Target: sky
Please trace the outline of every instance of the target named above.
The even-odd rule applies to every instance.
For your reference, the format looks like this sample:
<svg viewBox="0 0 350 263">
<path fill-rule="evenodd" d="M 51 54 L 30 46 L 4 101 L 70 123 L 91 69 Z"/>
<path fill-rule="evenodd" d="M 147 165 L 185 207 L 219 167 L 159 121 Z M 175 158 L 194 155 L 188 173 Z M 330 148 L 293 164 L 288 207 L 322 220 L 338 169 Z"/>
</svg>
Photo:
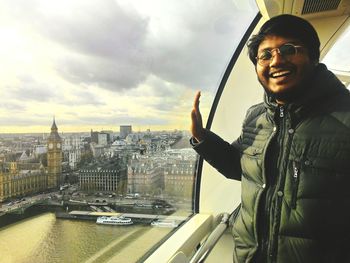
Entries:
<svg viewBox="0 0 350 263">
<path fill-rule="evenodd" d="M 327 54 L 323 60 L 322 62 L 326 64 L 327 65 L 329 69 L 334 70 L 342 71 L 346 73 L 348 76 L 350 73 L 350 52 L 344 52 L 344 50 L 348 51 L 348 47 L 350 40 L 350 28 L 347 28 L 341 35 L 338 40 Z"/>
<path fill-rule="evenodd" d="M 197 90 L 202 90 L 201 108 L 205 120 L 214 96 L 227 65 L 246 28 L 257 13 L 254 1 L 215 0 L 211 1 L 201 0 L 123 0 L 0 0 L 0 133 L 19 132 L 49 132 L 54 117 L 59 131 L 72 132 L 96 130 L 118 130 L 120 125 L 132 125 L 134 131 L 141 130 L 188 129 L 190 125 L 189 114 L 191 110 L 194 96 Z"/>
</svg>

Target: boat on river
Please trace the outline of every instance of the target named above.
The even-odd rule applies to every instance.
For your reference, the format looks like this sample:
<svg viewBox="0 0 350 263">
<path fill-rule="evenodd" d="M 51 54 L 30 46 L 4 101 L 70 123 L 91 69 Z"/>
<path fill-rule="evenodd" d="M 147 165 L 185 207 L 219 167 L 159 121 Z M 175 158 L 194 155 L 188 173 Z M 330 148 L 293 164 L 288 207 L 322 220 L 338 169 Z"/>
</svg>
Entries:
<svg viewBox="0 0 350 263">
<path fill-rule="evenodd" d="M 178 226 L 178 222 L 177 224 L 175 220 L 156 220 L 151 223 L 152 226 L 161 227 L 165 227 L 174 228 Z"/>
<path fill-rule="evenodd" d="M 133 221 L 129 218 L 121 216 L 100 216 L 102 217 L 98 217 L 96 221 L 97 224 L 112 225 L 129 225 L 133 224 Z"/>
</svg>

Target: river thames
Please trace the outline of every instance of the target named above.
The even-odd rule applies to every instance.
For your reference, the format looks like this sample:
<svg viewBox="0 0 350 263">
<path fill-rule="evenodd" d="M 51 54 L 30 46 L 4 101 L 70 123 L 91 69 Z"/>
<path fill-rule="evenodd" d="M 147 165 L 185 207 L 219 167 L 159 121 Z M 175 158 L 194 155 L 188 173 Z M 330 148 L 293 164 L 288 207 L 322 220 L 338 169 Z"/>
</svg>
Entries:
<svg viewBox="0 0 350 263">
<path fill-rule="evenodd" d="M 142 256 L 174 229 L 170 228 L 158 228 L 147 225 L 115 226 L 97 225 L 94 221 L 78 220 L 57 219 L 54 213 L 43 213 L 0 228 L 0 263 L 72 263 L 83 262 L 92 263 L 109 262 L 128 263 L 142 261 Z"/>
</svg>

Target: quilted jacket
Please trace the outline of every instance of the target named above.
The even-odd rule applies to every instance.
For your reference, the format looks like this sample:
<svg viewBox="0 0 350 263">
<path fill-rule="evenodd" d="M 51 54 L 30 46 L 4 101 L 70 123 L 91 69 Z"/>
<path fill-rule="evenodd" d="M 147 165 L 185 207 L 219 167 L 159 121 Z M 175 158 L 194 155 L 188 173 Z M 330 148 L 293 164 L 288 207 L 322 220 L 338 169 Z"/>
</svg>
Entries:
<svg viewBox="0 0 350 263">
<path fill-rule="evenodd" d="M 250 108 L 244 121 L 241 135 L 236 141 L 230 144 L 212 132 L 206 131 L 205 140 L 193 147 L 202 157 L 226 177 L 241 181 L 241 209 L 232 229 L 235 244 L 234 251 L 234 260 L 239 263 L 259 262 L 280 263 L 341 263 L 350 262 L 350 93 L 339 80 L 322 63 L 316 67 L 311 83 L 305 89 L 304 96 L 291 104 L 280 106 L 265 94 L 264 102 Z"/>
</svg>

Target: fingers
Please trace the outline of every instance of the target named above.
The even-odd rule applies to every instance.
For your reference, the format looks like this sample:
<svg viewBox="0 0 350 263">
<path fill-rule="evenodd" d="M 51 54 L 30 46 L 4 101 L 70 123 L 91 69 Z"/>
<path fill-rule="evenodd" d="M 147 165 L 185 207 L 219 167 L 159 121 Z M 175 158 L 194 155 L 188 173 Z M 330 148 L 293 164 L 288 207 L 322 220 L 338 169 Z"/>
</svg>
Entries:
<svg viewBox="0 0 350 263">
<path fill-rule="evenodd" d="M 202 141 L 202 137 L 203 130 L 202 119 L 200 113 L 198 113 L 194 108 L 191 112 L 191 127 L 190 129 L 193 137 L 198 141 Z"/>
<path fill-rule="evenodd" d="M 200 111 L 199 113 L 199 109 L 196 110 L 195 107 L 193 110 L 192 108 L 191 115 L 192 121 L 194 121 L 200 124 L 201 124 L 202 121 L 202 117 Z"/>
<path fill-rule="evenodd" d="M 194 108 L 191 112 L 191 114 L 192 126 L 196 125 L 197 121 L 197 117 L 195 109 Z"/>
<path fill-rule="evenodd" d="M 193 136 L 194 137 L 198 140 L 196 141 L 201 141 L 203 136 L 202 137 L 203 132 L 203 128 L 202 117 L 200 112 L 199 107 L 201 93 L 202 92 L 198 91 L 195 96 L 192 112 L 191 110 L 191 132 Z"/>
<path fill-rule="evenodd" d="M 193 108 L 195 109 L 195 111 L 199 113 L 199 106 L 201 93 L 202 92 L 198 91 L 195 96 Z"/>
<path fill-rule="evenodd" d="M 202 116 L 199 115 L 201 115 L 200 112 L 199 108 L 201 93 L 201 91 L 197 91 L 196 95 L 195 96 L 193 107 L 193 111 L 194 109 L 196 116 L 197 114 L 197 118 Z"/>
</svg>

